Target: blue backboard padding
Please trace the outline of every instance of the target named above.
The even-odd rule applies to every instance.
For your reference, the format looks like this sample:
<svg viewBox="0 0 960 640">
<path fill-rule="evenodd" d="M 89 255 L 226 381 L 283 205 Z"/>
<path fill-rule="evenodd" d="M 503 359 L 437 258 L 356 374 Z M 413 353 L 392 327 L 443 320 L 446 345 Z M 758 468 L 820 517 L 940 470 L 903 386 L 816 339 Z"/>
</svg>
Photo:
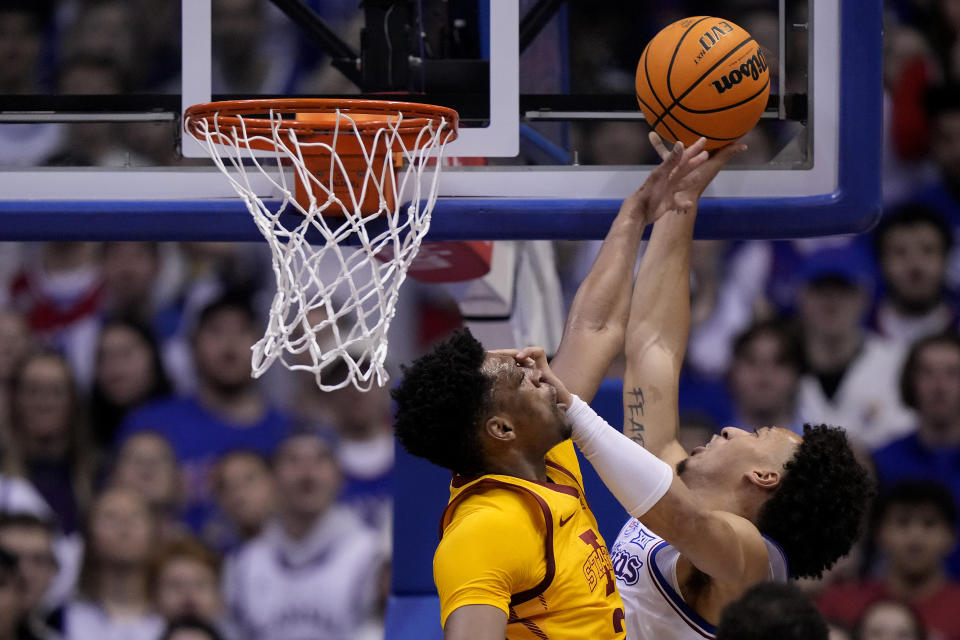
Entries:
<svg viewBox="0 0 960 640">
<path fill-rule="evenodd" d="M 832 193 L 805 197 L 777 198 L 705 199 L 695 233 L 700 238 L 782 238 L 865 232 L 878 220 L 881 212 L 880 172 L 882 129 L 882 3 L 878 0 L 842 0 L 840 116 L 838 147 L 838 189 Z M 16 200 L 0 201 L 0 240 L 80 240 L 107 239 L 255 241 L 261 237 L 240 199 L 223 200 L 115 201 Z M 442 198 L 437 201 L 428 240 L 499 239 L 587 239 L 604 237 L 621 201 L 612 199 L 579 200 L 531 198 Z M 835 144 L 833 139 L 816 139 L 813 144 Z M 275 210 L 280 203 L 267 201 L 267 207 Z"/>
<path fill-rule="evenodd" d="M 409 455 L 398 446 L 397 451 L 396 492 L 394 506 L 394 548 L 392 590 L 393 595 L 424 595 L 436 593 L 432 573 L 432 559 L 438 540 L 438 529 L 440 517 L 449 497 L 450 473 L 427 462 Z M 626 519 L 625 511 L 607 490 L 588 462 L 581 457 L 580 462 L 588 502 L 597 518 L 601 533 L 608 543 L 615 538 Z M 601 386 L 591 406 L 611 424 L 619 428 L 622 422 L 621 380 L 607 380 Z"/>
</svg>

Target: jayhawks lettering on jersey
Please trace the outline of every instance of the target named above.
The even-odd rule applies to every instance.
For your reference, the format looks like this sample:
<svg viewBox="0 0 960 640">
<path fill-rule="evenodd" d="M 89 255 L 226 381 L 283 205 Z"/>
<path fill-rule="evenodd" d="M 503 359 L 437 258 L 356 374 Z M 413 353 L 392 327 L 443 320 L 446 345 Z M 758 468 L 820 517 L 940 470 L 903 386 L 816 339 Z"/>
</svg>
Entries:
<svg viewBox="0 0 960 640">
<path fill-rule="evenodd" d="M 631 518 L 621 530 L 611 550 L 611 558 L 617 583 L 626 611 L 627 637 L 633 640 L 698 640 L 704 638 L 715 638 L 715 628 L 683 601 L 676 575 L 676 563 L 681 554 L 667 542 L 648 530 L 636 518 Z M 771 539 L 764 537 L 770 560 L 770 581 L 786 582 L 789 574 L 787 560 L 781 548 Z"/>
<path fill-rule="evenodd" d="M 241 549 L 228 566 L 225 576 L 225 586 L 231 621 L 237 631 L 237 640 L 351 640 L 369 612 L 374 594 L 374 585 L 384 557 L 376 535 L 365 528 L 357 518 L 344 507 L 334 506 L 323 516 L 305 540 L 297 541 L 289 540 L 277 523 L 272 523 L 262 535 Z"/>
</svg>

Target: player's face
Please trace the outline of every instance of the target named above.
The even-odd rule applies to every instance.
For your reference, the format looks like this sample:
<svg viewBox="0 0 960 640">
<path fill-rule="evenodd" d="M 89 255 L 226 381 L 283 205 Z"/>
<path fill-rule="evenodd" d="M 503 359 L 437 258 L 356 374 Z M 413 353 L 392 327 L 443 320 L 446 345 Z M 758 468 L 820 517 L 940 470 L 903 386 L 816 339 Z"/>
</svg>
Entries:
<svg viewBox="0 0 960 640">
<path fill-rule="evenodd" d="M 757 471 L 772 471 L 782 474 L 785 465 L 794 454 L 802 440 L 800 436 L 786 429 L 775 427 L 765 427 L 752 431 L 726 426 L 719 435 L 715 435 L 706 445 L 694 449 L 689 457 L 681 463 L 681 474 L 684 478 L 728 485 L 733 490 L 750 475 Z"/>
<path fill-rule="evenodd" d="M 533 364 L 522 365 L 508 355 L 489 353 L 484 364 L 484 371 L 495 378 L 494 394 L 495 410 L 506 414 L 515 428 L 517 441 L 521 446 L 546 450 L 571 436 L 571 429 L 566 420 L 565 408 L 558 405 L 556 388 L 542 380 L 542 371 Z"/>
</svg>

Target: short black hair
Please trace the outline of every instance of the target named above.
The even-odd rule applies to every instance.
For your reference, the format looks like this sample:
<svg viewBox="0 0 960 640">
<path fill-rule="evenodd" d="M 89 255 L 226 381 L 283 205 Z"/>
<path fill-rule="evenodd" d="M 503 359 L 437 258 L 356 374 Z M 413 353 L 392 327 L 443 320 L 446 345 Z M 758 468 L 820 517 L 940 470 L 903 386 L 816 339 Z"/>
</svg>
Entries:
<svg viewBox="0 0 960 640">
<path fill-rule="evenodd" d="M 805 425 L 802 442 L 793 456 L 785 465 L 785 471 L 779 487 L 760 509 L 757 528 L 782 546 L 788 559 L 791 577 L 821 577 L 822 573 L 848 552 L 859 535 L 869 501 L 875 492 L 872 482 L 856 458 L 843 429 L 825 425 Z"/>
<path fill-rule="evenodd" d="M 899 481 L 880 493 L 873 506 L 871 520 L 874 528 L 880 525 L 893 506 L 932 506 L 938 511 L 945 524 L 955 531 L 958 524 L 958 506 L 952 493 L 944 484 L 931 480 L 912 479 Z"/>
<path fill-rule="evenodd" d="M 221 312 L 230 311 L 237 311 L 246 318 L 254 328 L 259 324 L 249 297 L 238 292 L 228 292 L 212 300 L 199 311 L 193 330 L 194 337 L 210 321 Z"/>
<path fill-rule="evenodd" d="M 922 352 L 933 345 L 943 345 L 952 347 L 960 353 L 960 335 L 954 330 L 948 330 L 940 333 L 923 337 L 914 342 L 910 348 L 902 368 L 900 379 L 900 394 L 904 405 L 912 409 L 917 409 L 917 401 L 914 381 Z"/>
<path fill-rule="evenodd" d="M 801 342 L 794 326 L 783 320 L 775 318 L 768 320 L 756 322 L 737 336 L 733 343 L 732 354 L 734 360 L 741 358 L 752 341 L 764 335 L 772 335 L 778 342 L 781 350 L 780 357 L 792 368 L 799 372 L 804 368 L 804 360 Z"/>
<path fill-rule="evenodd" d="M 723 610 L 720 622 L 716 630 L 716 640 L 828 640 L 828 625 L 817 608 L 805 594 L 793 584 L 769 583 L 755 584 Z"/>
<path fill-rule="evenodd" d="M 213 625 L 199 617 L 195 616 L 187 616 L 176 619 L 169 623 L 159 640 L 169 640 L 177 631 L 199 631 L 203 633 L 211 640 L 223 640 L 223 636 Z"/>
<path fill-rule="evenodd" d="M 478 475 L 483 473 L 484 462 L 481 449 L 479 432 L 481 421 L 488 413 L 491 405 L 494 380 L 482 372 L 485 356 L 484 346 L 466 329 L 459 329 L 425 355 L 416 360 L 408 367 L 402 367 L 403 379 L 391 393 L 396 404 L 395 430 L 398 441 L 410 453 L 462 475 Z"/>
<path fill-rule="evenodd" d="M 884 213 L 873 233 L 873 250 L 878 260 L 882 258 L 885 242 L 890 233 L 896 229 L 920 226 L 929 226 L 935 230 L 941 241 L 941 249 L 944 254 L 948 254 L 953 245 L 953 229 L 945 217 L 937 209 L 921 204 L 911 203 L 902 205 Z"/>
<path fill-rule="evenodd" d="M 960 112 L 960 84 L 950 82 L 943 84 L 934 86 L 927 90 L 924 101 L 927 114 L 930 118 L 935 118 L 945 113 L 956 112 Z"/>
</svg>

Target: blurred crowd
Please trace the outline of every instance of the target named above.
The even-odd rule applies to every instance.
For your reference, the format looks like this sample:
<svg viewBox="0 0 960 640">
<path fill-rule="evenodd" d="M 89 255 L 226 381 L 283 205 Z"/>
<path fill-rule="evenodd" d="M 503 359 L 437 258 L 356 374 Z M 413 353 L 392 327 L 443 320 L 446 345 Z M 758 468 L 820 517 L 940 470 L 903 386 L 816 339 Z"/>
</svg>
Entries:
<svg viewBox="0 0 960 640">
<path fill-rule="evenodd" d="M 389 583 L 393 444 L 388 390 L 319 392 L 311 376 L 274 368 L 259 380 L 250 378 L 250 347 L 260 336 L 273 285 L 268 253 L 262 246 L 203 243 L 76 243 L 0 244 L 0 639 L 249 640 L 274 637 L 379 639 Z M 888 0 L 885 17 L 883 219 L 869 235 L 785 241 L 698 241 L 693 257 L 692 328 L 680 396 L 683 436 L 692 448 L 722 427 L 827 423 L 845 426 L 881 490 L 861 543 L 822 579 L 800 585 L 832 625 L 832 638 L 960 640 L 960 550 L 957 543 L 960 488 L 960 191 L 960 0 Z M 162 0 L 36 0 L 0 2 L 0 94 L 167 93 L 179 90 L 179 3 Z M 214 0 L 214 92 L 241 94 L 350 91 L 317 51 L 263 0 Z M 0 125 L 0 166 L 179 165 L 174 123 Z M 704 3 L 649 1 L 632 20 L 606 20 L 570 2 L 572 89 L 599 93 L 631 92 L 637 21 L 660 24 L 704 9 Z M 408 283 L 390 344 L 395 364 L 418 354 L 460 322 L 454 302 L 435 289 Z M 599 165 L 650 162 L 643 131 L 633 123 L 608 122 L 581 132 L 584 158 Z M 727 0 L 731 12 L 763 43 L 776 38 L 775 2 Z M 557 243 L 561 282 L 569 300 L 593 258 L 595 243 Z M 357 2 L 312 2 L 346 39 L 359 47 Z M 750 162 L 768 162 L 790 147 L 795 129 L 752 134 Z M 808 3 L 791 3 L 799 21 Z M 524 56 L 536 68 L 536 44 Z"/>
</svg>

